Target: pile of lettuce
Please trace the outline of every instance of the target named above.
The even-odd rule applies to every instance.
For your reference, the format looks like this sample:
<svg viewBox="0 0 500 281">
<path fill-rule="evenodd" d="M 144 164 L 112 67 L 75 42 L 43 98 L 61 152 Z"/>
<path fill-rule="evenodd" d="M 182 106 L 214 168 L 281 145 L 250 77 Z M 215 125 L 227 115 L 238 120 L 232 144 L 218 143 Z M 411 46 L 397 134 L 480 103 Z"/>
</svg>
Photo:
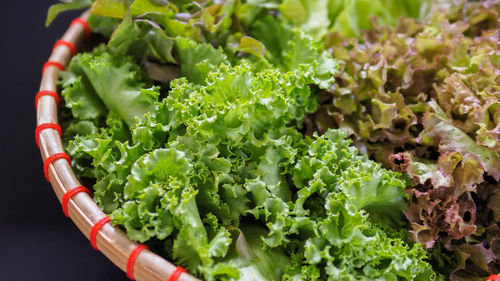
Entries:
<svg viewBox="0 0 500 281">
<path fill-rule="evenodd" d="M 329 129 L 320 134 L 305 135 L 304 118 L 317 111 L 319 92 L 331 89 L 340 66 L 306 28 L 300 28 L 284 14 L 288 5 L 311 3 L 304 1 L 228 1 L 95 0 L 75 0 L 53 6 L 49 12 L 49 21 L 61 11 L 92 6 L 91 27 L 107 44 L 75 56 L 65 72 L 61 73 L 61 85 L 65 108 L 61 110 L 64 127 L 65 148 L 73 160 L 73 167 L 82 181 L 94 188 L 94 200 L 132 240 L 147 244 L 152 250 L 187 269 L 190 273 L 206 280 L 440 280 L 427 261 L 426 252 L 419 243 L 409 243 L 403 214 L 408 196 L 404 190 L 410 180 L 400 173 L 384 169 L 365 155 L 360 155 L 343 130 Z"/>
<path fill-rule="evenodd" d="M 342 69 L 336 76 L 336 86 L 321 93 L 319 111 L 307 117 L 308 132 L 324 132 L 330 128 L 341 128 L 347 131 L 360 151 L 368 153 L 371 158 L 389 168 L 407 173 L 413 180 L 413 187 L 406 190 L 410 196 L 410 205 L 405 214 L 411 225 L 411 239 L 422 244 L 432 252 L 432 262 L 437 270 L 455 280 L 481 280 L 500 271 L 500 208 L 500 0 L 488 0 L 476 2 L 457 1 L 437 10 L 424 20 L 401 18 L 396 27 L 375 25 L 358 39 L 336 32 L 329 32 L 324 38 L 325 46 L 342 65 Z"/>
</svg>

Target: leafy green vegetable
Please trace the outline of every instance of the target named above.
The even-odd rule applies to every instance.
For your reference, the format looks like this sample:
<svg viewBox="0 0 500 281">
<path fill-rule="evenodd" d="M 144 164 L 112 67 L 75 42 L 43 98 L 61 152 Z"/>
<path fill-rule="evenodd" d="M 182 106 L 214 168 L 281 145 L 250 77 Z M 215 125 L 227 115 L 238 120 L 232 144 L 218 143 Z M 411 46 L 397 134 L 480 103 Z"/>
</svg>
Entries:
<svg viewBox="0 0 500 281">
<path fill-rule="evenodd" d="M 49 26 L 53 20 L 57 17 L 57 15 L 63 12 L 71 10 L 76 10 L 86 8 L 90 6 L 92 4 L 93 0 L 71 0 L 73 1 L 68 1 L 64 3 L 56 4 L 52 5 L 49 9 L 47 16 L 46 22 L 46 26 Z"/>
<path fill-rule="evenodd" d="M 266 59 L 272 64 L 278 66 L 284 71 L 296 69 L 302 65 L 311 65 L 315 73 L 315 82 L 320 88 L 327 89 L 334 81 L 333 74 L 338 72 L 338 65 L 316 40 L 301 29 L 290 27 L 283 19 L 276 19 L 270 16 L 266 16 L 260 21 L 252 24 L 249 28 L 251 35 L 265 45 L 267 51 Z"/>
<path fill-rule="evenodd" d="M 121 22 L 121 20 L 116 18 L 112 18 L 101 16 L 94 15 L 90 15 L 88 21 L 89 25 L 91 29 L 94 33 L 98 33 L 108 38 L 111 37 L 112 34 L 116 28 Z"/>
<path fill-rule="evenodd" d="M 314 81 L 311 66 L 284 73 L 273 69 L 255 71 L 249 63 L 244 61 L 233 67 L 223 64 L 208 73 L 203 83 L 196 84 L 183 78 L 172 81 L 170 94 L 161 101 L 154 95 L 155 105 L 132 125 L 125 127 L 123 117 L 135 111 L 133 107 L 124 107 L 122 112 L 110 109 L 107 123 L 99 132 L 75 137 L 67 147 L 70 154 L 77 159 L 74 167 L 97 181 L 95 199 L 111 216 L 114 222 L 124 227 L 130 238 L 145 243 L 153 239 L 165 241 L 168 256 L 207 280 L 246 280 L 255 274 L 265 280 L 276 280 L 278 275 L 288 280 L 294 279 L 308 280 L 317 276 L 333 279 L 352 278 L 405 278 L 409 280 L 431 280 L 436 277 L 425 260 L 425 253 L 417 246 L 410 247 L 398 238 L 391 238 L 369 221 L 396 227 L 402 222 L 401 211 L 405 208 L 403 188 L 406 184 L 399 174 L 387 171 L 358 153 L 345 139 L 346 133 L 332 130 L 322 137 L 305 138 L 290 124 L 296 124 L 317 107 L 310 88 Z M 98 74 L 104 56 L 97 51 L 93 54 L 84 54 L 76 57 L 93 57 Z M 87 63 L 83 58 L 76 58 L 73 64 Z M 115 72 L 124 66 L 114 65 Z M 81 167 L 90 160 L 92 166 Z M 96 86 L 101 78 L 94 76 Z M 80 69 L 73 65 L 69 70 Z"/>
<path fill-rule="evenodd" d="M 304 127 L 304 119 L 319 108 L 318 91 L 330 91 L 341 66 L 324 48 L 317 35 L 327 34 L 331 1 L 193 1 L 96 0 L 92 5 L 90 22 L 93 30 L 109 38 L 107 45 L 74 57 L 61 81 L 64 100 L 72 115 L 65 131 L 66 149 L 73 159 L 73 167 L 82 179 L 94 185 L 94 200 L 132 240 L 148 244 L 153 250 L 187 268 L 190 273 L 206 280 L 438 280 L 427 260 L 422 245 L 405 243 L 409 234 L 402 230 L 408 195 L 403 190 L 410 181 L 400 173 L 386 170 L 353 147 L 344 130 L 326 130 L 323 135 L 314 134 Z M 395 105 L 382 100 L 378 103 L 383 123 L 388 124 Z M 304 7 L 305 14 L 297 11 L 301 27 L 293 23 L 291 7 Z"/>
<path fill-rule="evenodd" d="M 105 115 L 107 110 L 112 111 L 116 114 L 129 126 L 133 126 L 136 118 L 140 118 L 146 113 L 153 109 L 155 100 L 159 97 L 158 89 L 153 88 L 143 89 L 144 84 L 138 81 L 142 80 L 142 72 L 135 64 L 130 61 L 125 60 L 121 61 L 113 57 L 108 53 L 99 50 L 98 53 L 103 53 L 96 56 L 85 54 L 73 59 L 69 67 L 70 74 L 63 76 L 63 82 L 66 89 L 62 92 L 69 107 L 73 110 L 75 117 L 86 119 L 94 119 Z M 79 74 L 77 78 L 75 74 Z"/>
<path fill-rule="evenodd" d="M 345 36 L 356 37 L 360 37 L 363 30 L 368 30 L 372 28 L 371 21 L 375 19 L 380 25 L 395 25 L 399 17 L 408 17 L 417 18 L 425 14 L 429 8 L 430 1 L 410 0 L 401 1 L 395 0 L 287 0 L 279 5 L 279 9 L 283 14 L 283 16 L 299 24 L 304 28 L 317 36 L 321 37 L 332 31 L 338 32 Z"/>
<path fill-rule="evenodd" d="M 224 62 L 228 62 L 226 55 L 222 49 L 215 49 L 212 45 L 204 43 L 199 44 L 190 39 L 182 37 L 178 37 L 175 44 L 181 66 L 181 71 L 182 75 L 187 77 L 191 81 L 198 83 L 203 83 L 209 72 L 215 70 L 218 65 Z"/>
<path fill-rule="evenodd" d="M 118 27 L 115 29 L 111 39 L 108 43 L 108 47 L 113 50 L 114 53 L 123 55 L 127 54 L 132 55 L 138 59 L 142 59 L 146 58 L 164 63 L 173 63 L 175 60 L 172 55 L 172 49 L 174 45 L 174 39 L 170 37 L 159 27 L 155 23 L 148 20 L 137 19 L 133 21 L 130 16 L 126 16 Z"/>
<path fill-rule="evenodd" d="M 240 51 L 252 54 L 258 57 L 263 57 L 265 54 L 265 46 L 261 43 L 253 38 L 247 36 L 243 36 L 238 47 L 238 51 Z"/>
</svg>

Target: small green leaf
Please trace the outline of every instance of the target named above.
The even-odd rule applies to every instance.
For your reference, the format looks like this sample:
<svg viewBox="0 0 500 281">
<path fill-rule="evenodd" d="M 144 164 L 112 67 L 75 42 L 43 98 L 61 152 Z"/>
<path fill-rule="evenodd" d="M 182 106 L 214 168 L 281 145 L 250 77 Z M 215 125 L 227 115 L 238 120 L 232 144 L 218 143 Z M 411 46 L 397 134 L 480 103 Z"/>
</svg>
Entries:
<svg viewBox="0 0 500 281">
<path fill-rule="evenodd" d="M 110 17 L 117 18 L 124 18 L 127 13 L 129 7 L 131 2 L 128 0 L 94 0 L 96 1 L 92 4 L 91 13 L 97 15 Z"/>
<path fill-rule="evenodd" d="M 73 10 L 83 9 L 91 6 L 93 1 L 94 0 L 71 0 L 71 1 L 63 3 L 53 5 L 49 8 L 47 17 L 46 22 L 46 26 L 49 26 L 51 23 L 57 16 L 59 14 L 66 11 Z"/>
<path fill-rule="evenodd" d="M 278 8 L 281 13 L 287 18 L 300 24 L 301 24 L 306 21 L 308 17 L 306 8 L 303 6 L 300 0 L 286 0 L 280 4 Z"/>
<path fill-rule="evenodd" d="M 238 51 L 240 51 L 248 53 L 256 56 L 260 58 L 264 57 L 266 51 L 265 47 L 262 43 L 255 39 L 251 37 L 247 36 L 242 36 L 238 49 Z"/>
<path fill-rule="evenodd" d="M 169 10 L 169 6 L 168 1 L 164 1 L 167 3 L 152 3 L 153 1 L 149 0 L 134 0 L 134 1 L 130 7 L 130 13 L 135 16 L 140 15 L 146 13 L 165 13 Z M 154 1 L 155 2 L 161 2 L 159 1 Z"/>
</svg>

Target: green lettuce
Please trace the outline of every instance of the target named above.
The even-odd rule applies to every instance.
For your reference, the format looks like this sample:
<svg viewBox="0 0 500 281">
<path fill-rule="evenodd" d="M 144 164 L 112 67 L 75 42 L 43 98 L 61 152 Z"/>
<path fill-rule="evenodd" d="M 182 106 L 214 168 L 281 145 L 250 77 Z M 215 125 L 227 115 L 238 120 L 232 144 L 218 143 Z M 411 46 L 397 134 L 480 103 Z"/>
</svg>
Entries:
<svg viewBox="0 0 500 281">
<path fill-rule="evenodd" d="M 147 112 L 152 110 L 159 95 L 157 88 L 153 87 L 146 89 L 141 81 L 142 72 L 137 65 L 130 60 L 121 60 L 114 57 L 100 49 L 96 51 L 99 55 L 84 54 L 73 59 L 69 66 L 69 72 L 63 75 L 63 84 L 65 89 L 62 93 L 66 101 L 69 108 L 71 108 L 75 117 L 83 119 L 96 119 L 104 116 L 111 110 L 120 117 L 127 125 L 132 126 L 136 122 L 135 118 L 140 118 Z"/>
<path fill-rule="evenodd" d="M 83 182 L 94 187 L 94 200 L 132 240 L 147 244 L 153 251 L 186 268 L 192 274 L 206 280 L 433 280 L 440 279 L 432 270 L 422 246 L 406 242 L 409 234 L 402 229 L 408 196 L 404 191 L 409 182 L 403 174 L 386 170 L 357 151 L 344 130 L 327 130 L 321 135 L 312 133 L 304 119 L 316 111 L 320 103 L 319 92 L 331 90 L 340 66 L 312 32 L 322 32 L 320 3 L 311 3 L 302 28 L 284 15 L 293 2 L 259 1 L 148 1 L 97 0 L 92 3 L 90 22 L 92 30 L 108 38 L 107 45 L 74 57 L 61 79 L 64 102 L 70 115 L 65 122 L 65 147 L 73 160 L 73 167 Z"/>
<path fill-rule="evenodd" d="M 284 17 L 290 19 L 317 36 L 321 37 L 332 31 L 338 32 L 345 36 L 356 37 L 360 37 L 363 30 L 368 30 L 372 28 L 372 21 L 375 20 L 378 24 L 394 26 L 400 17 L 405 17 L 418 18 L 424 16 L 430 8 L 430 1 L 408 0 L 403 1 L 391 0 L 284 0 L 279 6 L 279 10 L 283 13 Z"/>
<path fill-rule="evenodd" d="M 150 96 L 155 104 L 130 126 L 122 116 L 138 114 L 134 107 L 123 107 L 121 111 L 113 110 L 101 95 L 91 96 L 103 103 L 108 110 L 105 127 L 95 120 L 98 131 L 72 137 L 67 148 L 82 176 L 95 180 L 95 199 L 106 212 L 110 212 L 113 222 L 123 228 L 131 239 L 153 246 L 162 241 L 164 255 L 206 280 L 251 280 L 257 276 L 263 280 L 277 280 L 349 279 L 403 278 L 407 280 L 430 280 L 437 278 L 426 262 L 425 252 L 418 245 L 410 246 L 400 238 L 388 236 L 378 225 L 393 228 L 400 227 L 406 196 L 402 189 L 407 184 L 400 174 L 382 169 L 379 165 L 358 154 L 342 131 L 329 131 L 324 136 L 304 137 L 298 130 L 304 117 L 316 109 L 317 104 L 310 86 L 315 84 L 313 66 L 302 65 L 293 71 L 282 72 L 277 69 L 256 70 L 249 62 L 242 61 L 238 66 L 221 65 L 209 72 L 201 85 L 184 78 L 171 81 L 169 95 L 161 100 L 158 95 Z M 95 64 L 95 74 L 83 72 L 79 78 L 100 73 L 104 55 L 97 51 L 93 54 L 78 55 L 69 71 L 83 69 L 89 56 Z M 114 70 L 127 72 L 122 64 L 110 65 Z M 129 67 L 134 67 L 128 58 L 122 58 Z M 66 73 L 65 78 L 78 75 Z M 101 90 L 86 88 L 93 93 Z M 73 97 L 68 96 L 68 105 Z"/>
</svg>

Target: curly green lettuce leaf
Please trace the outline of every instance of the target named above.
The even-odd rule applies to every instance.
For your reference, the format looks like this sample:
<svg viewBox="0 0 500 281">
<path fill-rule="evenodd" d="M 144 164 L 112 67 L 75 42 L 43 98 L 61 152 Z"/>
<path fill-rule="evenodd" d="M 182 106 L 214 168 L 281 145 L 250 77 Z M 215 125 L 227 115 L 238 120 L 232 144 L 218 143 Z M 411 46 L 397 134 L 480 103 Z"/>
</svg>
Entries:
<svg viewBox="0 0 500 281">
<path fill-rule="evenodd" d="M 263 44 L 268 51 L 265 56 L 272 64 L 281 68 L 285 71 L 293 70 L 302 65 L 311 65 L 313 70 L 315 83 L 322 89 L 328 89 L 334 81 L 333 75 L 337 74 L 340 66 L 337 61 L 332 58 L 323 48 L 319 42 L 301 29 L 290 27 L 286 22 L 281 19 L 277 19 L 271 16 L 266 16 L 261 20 L 254 23 L 250 29 L 250 34 L 256 39 Z"/>
<path fill-rule="evenodd" d="M 181 67 L 181 73 L 191 81 L 195 83 L 199 84 L 204 82 L 209 72 L 214 71 L 222 63 L 227 63 L 227 56 L 221 48 L 217 49 L 210 45 L 205 43 L 198 43 L 188 38 L 181 37 L 177 37 L 175 41 L 175 45 L 178 55 Z"/>
<path fill-rule="evenodd" d="M 290 261 L 282 248 L 270 249 L 265 249 L 261 238 L 267 234 L 267 230 L 259 226 L 248 224 L 243 224 L 236 228 L 230 228 L 235 241 L 232 245 L 229 254 L 213 268 L 204 269 L 210 272 L 210 275 L 215 276 L 220 275 L 221 268 L 238 268 L 239 272 L 238 276 L 234 276 L 235 280 L 245 281 L 258 280 L 276 280 L 281 279 L 284 269 Z"/>
<path fill-rule="evenodd" d="M 86 119 L 96 119 L 105 115 L 107 112 L 112 111 L 122 118 L 128 126 L 132 126 L 136 123 L 136 118 L 141 118 L 147 112 L 154 110 L 155 102 L 159 98 L 158 88 L 153 87 L 149 88 L 144 88 L 145 84 L 141 82 L 142 70 L 129 58 L 117 58 L 101 49 L 92 54 L 81 54 L 76 56 L 71 62 L 68 68 L 68 73 L 63 75 L 63 84 L 66 89 L 62 92 L 66 102 L 77 118 Z"/>
<path fill-rule="evenodd" d="M 350 147 L 344 131 L 330 130 L 325 135 L 305 142 L 305 147 L 293 171 L 293 180 L 299 188 L 298 197 L 291 212 L 291 220 L 303 221 L 310 219 L 319 233 L 309 236 L 307 228 L 286 225 L 281 231 L 285 233 L 295 233 L 301 237 L 310 237 L 306 240 L 304 254 L 307 267 L 303 267 L 293 275 L 288 273 L 292 279 L 313 274 L 319 279 L 344 280 L 373 280 L 379 278 L 385 279 L 430 280 L 436 278 L 431 268 L 425 261 L 426 254 L 419 245 L 409 247 L 399 238 L 391 238 L 368 221 L 377 222 L 390 227 L 390 217 L 396 221 L 402 222 L 400 215 L 405 206 L 403 188 L 406 184 L 399 174 L 387 171 L 357 153 L 356 148 Z M 324 264 L 327 265 L 324 272 L 318 268 Z M 411 258 L 412 262 L 406 265 L 407 260 Z"/>
<path fill-rule="evenodd" d="M 124 179 L 130 174 L 130 168 L 135 161 L 145 152 L 142 146 L 129 146 L 130 133 L 127 125 L 115 113 L 111 112 L 106 119 L 106 127 L 102 127 L 88 134 L 82 134 L 82 130 L 65 146 L 69 154 L 74 158 L 73 162 L 73 166 L 78 172 L 79 176 L 86 180 L 92 180 L 97 181 L 94 187 L 94 199 L 98 202 L 105 212 L 110 212 L 116 209 L 123 201 L 123 188 L 125 183 Z"/>
</svg>

